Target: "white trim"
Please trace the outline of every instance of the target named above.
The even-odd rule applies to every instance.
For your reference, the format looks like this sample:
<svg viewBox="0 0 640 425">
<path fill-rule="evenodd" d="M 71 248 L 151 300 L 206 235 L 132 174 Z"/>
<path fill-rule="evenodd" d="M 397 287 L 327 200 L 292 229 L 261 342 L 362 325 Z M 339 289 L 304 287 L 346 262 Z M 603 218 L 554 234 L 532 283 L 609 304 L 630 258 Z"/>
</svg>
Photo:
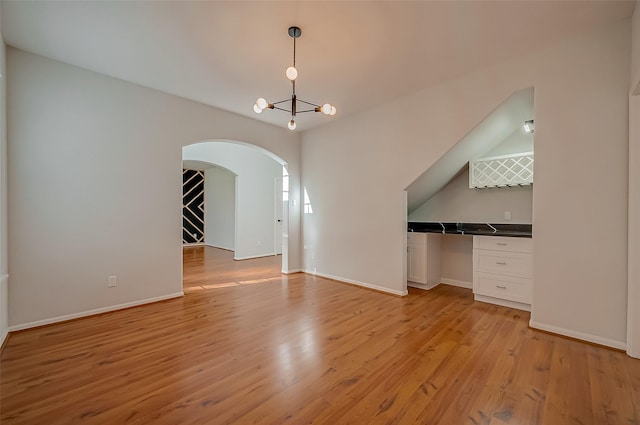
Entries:
<svg viewBox="0 0 640 425">
<path fill-rule="evenodd" d="M 265 253 L 267 254 L 262 254 L 253 256 L 239 257 L 234 257 L 234 260 L 238 261 L 243 260 L 259 258 L 267 257 L 272 256 L 277 256 L 282 254 L 269 253 Z"/>
<path fill-rule="evenodd" d="M 281 273 L 286 274 L 291 274 L 305 272 L 301 269 L 292 269 L 290 270 L 281 270 Z"/>
<path fill-rule="evenodd" d="M 501 155 L 496 156 L 479 158 L 474 160 L 471 162 L 478 161 L 492 160 L 507 159 L 520 157 L 529 156 L 533 156 L 535 152 L 531 151 L 526 152 Z"/>
<path fill-rule="evenodd" d="M 514 301 L 497 298 L 492 297 L 478 294 L 474 294 L 474 300 L 487 303 L 499 305 L 504 307 L 513 308 L 526 311 L 531 311 L 531 305 Z"/>
<path fill-rule="evenodd" d="M 94 315 L 123 309 L 127 308 L 151 303 L 184 296 L 184 293 L 182 291 L 175 293 L 151 298 L 100 308 L 56 317 L 27 323 L 18 325 L 10 326 L 8 330 L 11 332 L 46 325 Z"/>
<path fill-rule="evenodd" d="M 473 285 L 472 282 L 470 282 L 458 280 L 446 278 L 440 278 L 440 283 L 448 285 L 460 287 L 468 289 L 473 289 Z"/>
<path fill-rule="evenodd" d="M 363 287 L 390 294 L 401 296 L 405 296 L 409 293 L 406 289 L 403 291 L 394 290 L 387 288 L 363 282 L 342 277 L 317 272 L 305 271 L 305 273 L 341 282 Z"/>
<path fill-rule="evenodd" d="M 9 275 L 5 274 L 0 276 L 0 297 L 3 301 L 3 305 L 0 306 L 0 315 L 3 315 L 0 318 L 0 348 L 4 343 L 9 333 L 8 324 L 8 281 Z"/>
<path fill-rule="evenodd" d="M 407 281 L 407 286 L 409 287 L 426 290 L 430 290 L 440 285 L 441 282 L 433 283 L 426 284 L 417 282 L 409 281 Z"/>
<path fill-rule="evenodd" d="M 234 249 L 226 247 L 217 246 L 209 243 L 204 242 L 201 242 L 197 243 L 186 243 L 188 244 L 183 243 L 181 247 L 195 247 L 206 246 L 224 250 L 234 252 Z"/>
<path fill-rule="evenodd" d="M 232 252 L 234 252 L 236 251 L 232 248 L 219 246 L 208 243 L 204 243 L 200 245 L 202 245 L 224 250 Z"/>
<path fill-rule="evenodd" d="M 626 350 L 626 342 L 614 340 L 594 335 L 572 330 L 567 329 L 530 320 L 529 325 L 532 328 L 550 332 L 561 335 L 582 340 L 585 341 L 622 350 Z"/>
</svg>

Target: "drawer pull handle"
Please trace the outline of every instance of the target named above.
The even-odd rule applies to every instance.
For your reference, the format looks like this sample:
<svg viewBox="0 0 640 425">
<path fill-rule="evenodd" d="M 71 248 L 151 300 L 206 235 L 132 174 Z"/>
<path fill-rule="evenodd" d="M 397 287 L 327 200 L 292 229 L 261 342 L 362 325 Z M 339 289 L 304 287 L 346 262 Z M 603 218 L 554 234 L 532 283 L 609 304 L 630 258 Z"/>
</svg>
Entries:
<svg viewBox="0 0 640 425">
<path fill-rule="evenodd" d="M 505 262 L 496 262 L 497 265 L 507 265 L 507 263 Z"/>
<path fill-rule="evenodd" d="M 496 244 L 500 246 L 506 246 L 509 244 L 505 243 L 497 242 Z"/>
<path fill-rule="evenodd" d="M 502 289 L 507 289 L 507 288 L 506 286 L 496 285 L 497 288 Z"/>
</svg>

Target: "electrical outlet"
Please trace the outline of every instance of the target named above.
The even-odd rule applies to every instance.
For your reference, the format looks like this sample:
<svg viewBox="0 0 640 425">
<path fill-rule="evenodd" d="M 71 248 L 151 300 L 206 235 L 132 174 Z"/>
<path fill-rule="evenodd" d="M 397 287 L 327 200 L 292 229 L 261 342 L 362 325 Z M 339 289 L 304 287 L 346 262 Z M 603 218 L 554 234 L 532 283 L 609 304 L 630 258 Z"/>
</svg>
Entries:
<svg viewBox="0 0 640 425">
<path fill-rule="evenodd" d="M 261 241 L 257 241 L 256 244 L 256 246 L 260 246 L 261 245 Z"/>
<path fill-rule="evenodd" d="M 109 276 L 108 278 L 108 282 L 107 286 L 110 287 L 116 287 L 117 285 L 117 276 Z"/>
<path fill-rule="evenodd" d="M 511 212 L 509 211 L 505 211 L 504 214 L 504 219 L 507 220 L 511 220 Z"/>
</svg>

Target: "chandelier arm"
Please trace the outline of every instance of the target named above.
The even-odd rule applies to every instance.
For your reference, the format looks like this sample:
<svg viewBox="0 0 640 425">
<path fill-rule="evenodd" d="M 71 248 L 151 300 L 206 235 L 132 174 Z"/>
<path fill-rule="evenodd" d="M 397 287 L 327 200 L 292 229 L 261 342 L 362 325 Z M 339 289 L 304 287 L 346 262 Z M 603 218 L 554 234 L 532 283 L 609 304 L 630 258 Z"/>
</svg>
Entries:
<svg viewBox="0 0 640 425">
<path fill-rule="evenodd" d="M 315 108 L 313 109 L 304 110 L 300 111 L 301 110 L 296 111 L 299 115 L 299 113 L 310 112 L 319 112 L 321 111 L 315 109 Z"/>
<path fill-rule="evenodd" d="M 290 110 L 278 107 L 273 106 L 275 107 L 273 109 L 284 111 L 288 113 L 289 113 L 293 112 Z"/>
<path fill-rule="evenodd" d="M 290 98 L 276 102 L 271 103 L 274 105 L 275 105 L 287 102 L 290 102 L 291 100 L 291 98 Z"/>
<path fill-rule="evenodd" d="M 309 102 L 299 99 L 297 99 L 297 101 L 316 107 L 322 106 L 320 105 Z"/>
</svg>

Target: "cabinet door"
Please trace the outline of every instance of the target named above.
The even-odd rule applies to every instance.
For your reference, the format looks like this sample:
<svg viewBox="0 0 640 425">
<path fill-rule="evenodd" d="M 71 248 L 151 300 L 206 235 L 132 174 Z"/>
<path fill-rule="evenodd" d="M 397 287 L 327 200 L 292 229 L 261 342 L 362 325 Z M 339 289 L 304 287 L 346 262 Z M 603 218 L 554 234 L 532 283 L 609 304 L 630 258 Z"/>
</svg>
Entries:
<svg viewBox="0 0 640 425">
<path fill-rule="evenodd" d="M 526 278 L 531 278 L 533 275 L 533 267 L 532 254 L 524 253 L 496 251 L 477 249 L 473 249 L 473 253 L 474 271 L 491 273 L 499 275 L 512 276 Z"/>
<path fill-rule="evenodd" d="M 407 280 L 410 281 L 420 283 L 426 283 L 426 246 L 421 244 L 408 244 L 407 267 Z"/>
</svg>

